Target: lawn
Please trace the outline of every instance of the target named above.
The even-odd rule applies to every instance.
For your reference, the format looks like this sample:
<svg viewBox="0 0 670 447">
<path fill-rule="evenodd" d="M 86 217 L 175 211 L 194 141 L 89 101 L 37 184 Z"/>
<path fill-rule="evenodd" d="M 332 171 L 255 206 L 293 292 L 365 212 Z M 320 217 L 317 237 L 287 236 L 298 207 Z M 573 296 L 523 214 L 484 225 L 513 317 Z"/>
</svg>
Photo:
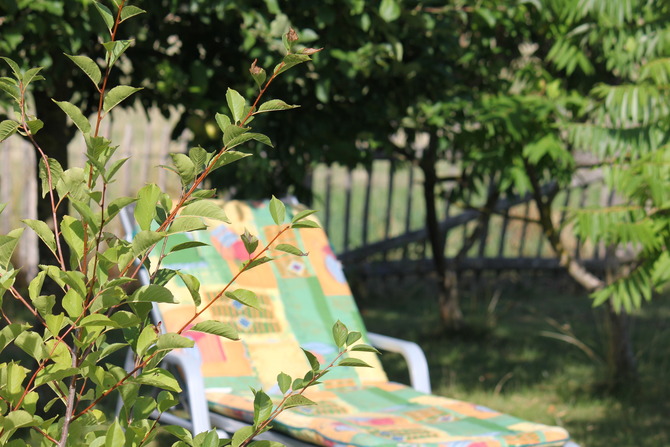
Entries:
<svg viewBox="0 0 670 447">
<path fill-rule="evenodd" d="M 429 280 L 406 279 L 356 282 L 360 306 L 369 330 L 414 340 L 427 352 L 434 393 L 475 402 L 534 421 L 564 426 L 582 447 L 662 446 L 670 444 L 670 424 L 666 421 L 670 410 L 670 386 L 667 380 L 667 371 L 670 367 L 670 301 L 668 296 L 660 297 L 636 313 L 633 322 L 633 335 L 640 375 L 640 381 L 615 392 L 608 392 L 603 385 L 605 370 L 601 361 L 603 340 L 600 310 L 591 308 L 589 299 L 565 278 L 547 275 L 530 277 L 500 277 L 470 282 L 478 285 L 478 290 L 464 290 L 464 310 L 472 323 L 461 333 L 440 331 L 434 296 Z M 401 358 L 386 353 L 383 360 L 392 380 L 408 381 Z M 590 356 L 572 343 L 547 336 L 548 333 L 571 335 L 594 351 Z"/>
</svg>

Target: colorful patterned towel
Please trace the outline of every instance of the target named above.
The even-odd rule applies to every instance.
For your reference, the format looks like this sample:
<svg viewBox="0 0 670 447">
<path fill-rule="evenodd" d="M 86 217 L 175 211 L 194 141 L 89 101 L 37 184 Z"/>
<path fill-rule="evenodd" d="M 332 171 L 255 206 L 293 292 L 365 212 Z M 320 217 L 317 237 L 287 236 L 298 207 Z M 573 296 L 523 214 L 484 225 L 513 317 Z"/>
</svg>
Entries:
<svg viewBox="0 0 670 447">
<path fill-rule="evenodd" d="M 280 395 L 275 379 L 281 371 L 300 378 L 311 368 L 300 347 L 310 350 L 322 363 L 331 361 L 338 353 L 330 329 L 338 318 L 351 330 L 361 331 L 365 335 L 365 329 L 340 265 L 321 229 L 304 229 L 285 232 L 277 243 L 290 243 L 308 254 L 306 258 L 271 251 L 274 261 L 259 266 L 241 275 L 230 290 L 240 288 L 254 291 L 260 299 L 260 308 L 254 309 L 227 298 L 220 299 L 202 315 L 200 319 L 216 319 L 235 324 L 243 341 L 232 341 L 200 332 L 188 332 L 184 334 L 194 339 L 199 349 L 189 352 L 200 356 L 208 401 L 214 410 L 234 418 L 251 421 L 253 413 L 253 396 L 248 387 L 262 388 L 271 395 Z M 562 428 L 534 424 L 472 404 L 420 393 L 409 387 L 389 382 L 376 355 L 357 351 L 356 355 L 374 368 L 334 368 L 317 388 L 308 390 L 306 395 L 320 405 L 286 410 L 274 423 L 275 428 L 289 433 L 294 437 L 324 446 L 422 446 L 460 447 L 561 446 L 570 438 Z M 267 208 L 267 202 L 251 204 L 233 201 L 221 205 L 233 224 L 209 221 L 209 230 L 170 237 L 167 248 L 191 239 L 204 242 L 210 245 L 172 253 L 164 259 L 162 266 L 198 276 L 201 284 L 202 307 L 210 302 L 239 270 L 241 264 L 249 258 L 240 236 L 246 229 L 260 239 L 259 249 L 279 232 Z M 169 286 L 180 304 L 160 304 L 160 311 L 168 330 L 176 330 L 195 312 L 191 296 L 183 283 L 173 280 Z"/>
</svg>

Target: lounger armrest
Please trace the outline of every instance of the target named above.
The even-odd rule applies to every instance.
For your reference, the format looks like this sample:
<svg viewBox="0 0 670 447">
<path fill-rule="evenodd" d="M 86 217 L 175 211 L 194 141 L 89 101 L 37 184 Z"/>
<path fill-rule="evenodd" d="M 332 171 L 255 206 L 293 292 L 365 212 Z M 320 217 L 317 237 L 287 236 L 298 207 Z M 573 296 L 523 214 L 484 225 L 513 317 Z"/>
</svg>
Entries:
<svg viewBox="0 0 670 447">
<path fill-rule="evenodd" d="M 204 380 L 201 373 L 201 363 L 194 355 L 189 355 L 186 349 L 180 349 L 169 352 L 163 360 L 164 364 L 175 366 L 183 376 L 187 389 L 183 391 L 187 396 L 189 406 L 191 429 L 194 436 L 202 432 L 211 430 L 211 425 L 209 417 L 209 411 L 205 391 Z M 168 421 L 172 423 L 180 424 L 175 421 Z"/>
<path fill-rule="evenodd" d="M 431 394 L 431 389 L 429 373 L 427 361 L 424 352 L 416 343 L 387 336 L 374 333 L 368 333 L 368 339 L 373 346 L 382 350 L 401 354 L 407 362 L 409 370 L 411 386 L 421 392 Z"/>
</svg>

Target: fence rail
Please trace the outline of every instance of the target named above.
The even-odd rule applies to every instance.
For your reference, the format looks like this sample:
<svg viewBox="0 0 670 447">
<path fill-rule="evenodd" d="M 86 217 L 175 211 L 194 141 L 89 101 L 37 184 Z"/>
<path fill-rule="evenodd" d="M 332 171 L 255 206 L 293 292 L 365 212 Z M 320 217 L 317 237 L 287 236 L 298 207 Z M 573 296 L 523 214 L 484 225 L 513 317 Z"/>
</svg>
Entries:
<svg viewBox="0 0 670 447">
<path fill-rule="evenodd" d="M 393 274 L 401 271 L 418 273 L 428 271 L 432 255 L 425 225 L 425 209 L 422 190 L 423 174 L 417 166 L 381 159 L 369 166 L 350 169 L 337 165 L 319 165 L 313 170 L 310 181 L 314 199 L 311 206 L 318 210 L 335 250 L 346 265 L 371 274 Z M 102 134 L 121 146 L 113 158 L 132 157 L 123 167 L 108 191 L 115 196 L 132 195 L 144 184 L 154 182 L 175 195 L 179 190 L 179 181 L 173 173 L 155 166 L 167 163 L 169 152 L 185 152 L 188 134 L 173 142 L 170 135 L 179 115 L 176 111 L 166 119 L 156 110 L 137 109 L 116 109 L 111 118 L 103 122 Z M 485 230 L 460 263 L 459 268 L 474 269 L 554 269 L 559 265 L 537 222 L 538 211 L 527 197 L 504 197 L 499 200 Z M 6 232 L 21 225 L 18 218 L 36 218 L 37 186 L 35 153 L 29 144 L 15 136 L 0 145 L 0 202 L 8 203 L 0 223 L 0 230 Z M 447 234 L 445 255 L 452 260 L 465 244 L 467 235 L 480 215 L 480 211 L 446 199 L 447 194 L 442 194 L 437 204 L 441 230 Z M 613 195 L 605 189 L 597 177 L 576 179 L 572 187 L 558 192 L 556 198 L 564 207 L 553 217 L 559 225 L 565 225 L 569 208 L 613 202 Z M 24 235 L 17 252 L 17 264 L 23 266 L 28 277 L 36 272 L 37 258 L 37 236 L 28 230 Z M 605 247 L 594 247 L 575 239 L 564 241 L 578 258 L 594 263 L 604 259 Z M 82 165 L 85 159 L 85 145 L 79 136 L 68 147 L 72 164 Z M 448 157 L 437 164 L 438 177 L 448 177 L 458 173 L 457 159 Z M 482 187 L 477 193 L 482 204 L 486 189 Z"/>
</svg>

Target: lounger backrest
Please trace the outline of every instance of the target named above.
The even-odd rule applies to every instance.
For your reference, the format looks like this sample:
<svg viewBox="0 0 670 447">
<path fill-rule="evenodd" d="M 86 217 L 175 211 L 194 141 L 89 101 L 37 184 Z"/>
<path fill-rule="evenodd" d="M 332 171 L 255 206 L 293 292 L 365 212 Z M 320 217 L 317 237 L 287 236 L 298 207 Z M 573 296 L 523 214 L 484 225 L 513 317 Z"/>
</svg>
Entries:
<svg viewBox="0 0 670 447">
<path fill-rule="evenodd" d="M 285 372 L 294 378 L 303 376 L 310 368 L 301 347 L 313 352 L 322 363 L 331 361 L 338 352 L 332 338 L 332 324 L 339 319 L 351 330 L 366 331 L 339 263 L 322 229 L 291 229 L 280 237 L 278 243 L 292 244 L 310 255 L 301 257 L 273 251 L 268 254 L 275 260 L 244 272 L 228 290 L 244 289 L 254 291 L 261 302 L 257 310 L 225 297 L 221 298 L 201 316 L 200 320 L 214 319 L 233 324 L 240 333 L 241 341 L 233 341 L 192 330 L 183 334 L 194 339 L 197 345 L 206 386 L 248 390 L 251 385 L 272 392 L 278 372 Z M 232 224 L 208 221 L 209 229 L 170 237 L 166 252 L 175 245 L 190 240 L 201 241 L 209 245 L 172 253 L 163 260 L 162 266 L 195 275 L 200 281 L 201 308 L 212 300 L 234 276 L 249 257 L 240 236 L 246 230 L 260 238 L 259 249 L 277 234 L 278 228 L 272 220 L 267 202 L 251 203 L 232 201 L 221 205 Z M 384 381 L 386 377 L 375 355 L 357 352 L 356 356 L 371 364 L 374 368 L 335 368 L 325 379 L 322 386 L 326 388 L 359 387 L 362 383 Z M 171 331 L 178 330 L 194 313 L 193 299 L 182 281 L 177 279 L 168 284 L 179 304 L 159 304 L 158 309 L 166 328 Z M 287 220 L 291 218 L 293 210 L 287 206 Z"/>
</svg>

